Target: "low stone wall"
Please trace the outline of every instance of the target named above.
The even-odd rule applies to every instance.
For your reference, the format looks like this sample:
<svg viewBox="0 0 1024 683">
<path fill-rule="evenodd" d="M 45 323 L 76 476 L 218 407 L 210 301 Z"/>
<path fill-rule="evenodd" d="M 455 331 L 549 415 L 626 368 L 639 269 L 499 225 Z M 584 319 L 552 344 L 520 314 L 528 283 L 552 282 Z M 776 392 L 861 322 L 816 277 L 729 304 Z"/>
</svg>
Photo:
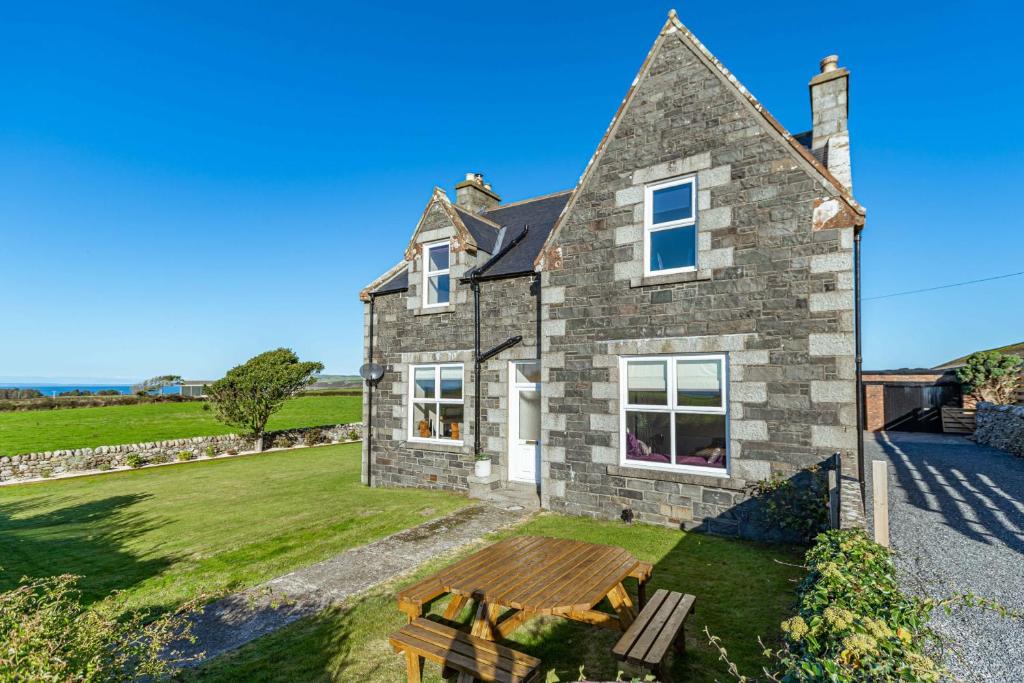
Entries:
<svg viewBox="0 0 1024 683">
<path fill-rule="evenodd" d="M 977 443 L 993 447 L 1024 457 L 1024 406 L 1008 405 L 998 405 L 990 403 L 982 402 L 977 404 L 976 423 L 974 436 Z"/>
<path fill-rule="evenodd" d="M 139 456 L 143 465 L 158 464 L 177 461 L 181 452 L 189 452 L 192 458 L 206 457 L 210 448 L 217 455 L 233 454 L 252 450 L 253 443 L 250 438 L 231 434 L 227 435 L 186 438 L 154 442 L 51 451 L 0 457 L 0 482 L 46 478 L 77 471 L 98 471 L 127 467 L 129 456 Z M 363 435 L 363 425 L 358 423 L 304 428 L 267 433 L 264 443 L 266 448 L 275 448 L 336 443 L 361 439 Z"/>
</svg>

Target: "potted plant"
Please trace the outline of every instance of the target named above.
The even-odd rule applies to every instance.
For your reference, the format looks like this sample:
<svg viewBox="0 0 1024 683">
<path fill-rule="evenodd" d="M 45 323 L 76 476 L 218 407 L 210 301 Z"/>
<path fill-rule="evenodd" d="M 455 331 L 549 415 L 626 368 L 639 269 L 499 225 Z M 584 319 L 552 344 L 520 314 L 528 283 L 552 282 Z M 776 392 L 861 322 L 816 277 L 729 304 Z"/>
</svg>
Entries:
<svg viewBox="0 0 1024 683">
<path fill-rule="evenodd" d="M 486 453 L 477 453 L 475 456 L 475 466 L 474 473 L 476 477 L 481 478 L 489 477 L 491 473 L 491 456 Z"/>
</svg>

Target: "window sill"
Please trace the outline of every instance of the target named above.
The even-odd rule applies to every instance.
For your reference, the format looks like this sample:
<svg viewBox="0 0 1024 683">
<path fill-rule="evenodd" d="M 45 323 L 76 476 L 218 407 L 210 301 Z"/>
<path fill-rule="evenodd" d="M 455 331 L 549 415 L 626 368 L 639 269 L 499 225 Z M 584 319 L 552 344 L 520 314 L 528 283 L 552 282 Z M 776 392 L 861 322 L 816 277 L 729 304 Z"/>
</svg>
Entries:
<svg viewBox="0 0 1024 683">
<path fill-rule="evenodd" d="M 744 490 L 747 482 L 730 477 L 725 470 L 710 470 L 706 473 L 698 473 L 691 470 L 660 468 L 632 464 L 616 466 L 610 464 L 607 468 L 607 474 L 614 476 L 623 476 L 640 479 L 667 481 L 684 484 L 692 484 L 732 490 Z"/>
<path fill-rule="evenodd" d="M 424 307 L 418 310 L 413 314 L 417 316 L 430 315 L 444 313 L 448 313 L 452 311 L 450 304 L 440 306 Z"/>
<path fill-rule="evenodd" d="M 437 452 L 454 452 L 467 453 L 470 449 L 466 446 L 464 441 L 440 440 L 431 440 L 414 438 L 410 438 L 405 441 L 408 448 L 425 450 Z"/>
<path fill-rule="evenodd" d="M 648 275 L 641 277 L 635 277 L 630 279 L 630 287 L 635 288 L 652 286 L 678 284 L 709 281 L 712 279 L 708 271 L 696 270 L 660 275 Z"/>
</svg>

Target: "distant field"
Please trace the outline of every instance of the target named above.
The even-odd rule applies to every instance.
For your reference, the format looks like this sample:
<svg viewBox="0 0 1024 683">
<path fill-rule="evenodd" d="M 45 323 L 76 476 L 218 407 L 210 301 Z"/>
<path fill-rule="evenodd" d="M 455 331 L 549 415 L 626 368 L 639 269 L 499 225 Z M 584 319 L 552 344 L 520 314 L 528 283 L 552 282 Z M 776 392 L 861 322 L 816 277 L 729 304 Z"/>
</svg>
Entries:
<svg viewBox="0 0 1024 683">
<path fill-rule="evenodd" d="M 32 452 L 142 442 L 230 433 L 235 431 L 214 420 L 212 411 L 204 410 L 205 402 L 162 403 L 56 410 L 0 413 L 0 455 L 13 455 Z M 361 396 L 332 395 L 328 396 L 305 396 L 292 399 L 269 422 L 268 429 L 274 430 L 360 421 L 361 417 Z"/>
</svg>

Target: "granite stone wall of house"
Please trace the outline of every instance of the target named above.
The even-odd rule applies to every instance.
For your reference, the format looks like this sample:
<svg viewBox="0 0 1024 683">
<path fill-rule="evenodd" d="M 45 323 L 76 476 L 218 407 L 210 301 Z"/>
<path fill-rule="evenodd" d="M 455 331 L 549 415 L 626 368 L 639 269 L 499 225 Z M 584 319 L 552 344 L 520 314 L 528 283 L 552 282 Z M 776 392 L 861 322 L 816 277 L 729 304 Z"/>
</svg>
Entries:
<svg viewBox="0 0 1024 683">
<path fill-rule="evenodd" d="M 253 443 L 251 438 L 233 434 L 228 435 L 206 436 L 139 443 L 102 446 L 91 448 L 67 449 L 0 457 L 0 482 L 40 479 L 78 471 L 107 470 L 126 467 L 130 456 L 139 456 L 143 465 L 158 464 L 177 461 L 180 453 L 187 452 L 196 458 L 207 456 L 210 448 L 217 455 L 251 450 Z M 264 439 L 267 449 L 275 445 L 304 445 L 307 434 L 316 431 L 319 443 L 326 444 L 362 439 L 363 427 L 361 423 L 352 423 L 269 432 Z"/>
<path fill-rule="evenodd" d="M 473 347 L 474 343 L 473 296 L 469 285 L 458 281 L 468 270 L 490 258 L 489 253 L 452 250 L 450 306 L 425 310 L 421 305 L 422 275 L 420 257 L 410 262 L 409 291 L 376 297 L 374 360 L 387 368 L 373 394 L 373 464 L 369 483 L 374 486 L 411 486 L 465 491 L 474 466 L 472 417 L 474 409 Z M 536 358 L 537 307 L 532 275 L 522 277 L 481 282 L 480 286 L 481 326 L 481 349 L 487 350 L 513 336 L 522 335 L 522 342 L 487 362 L 481 371 L 481 449 L 492 455 L 494 469 L 503 479 L 507 470 L 505 441 L 508 437 L 508 361 Z M 461 431 L 461 445 L 409 442 L 409 388 L 411 364 L 459 362 L 463 365 L 464 418 Z M 455 230 L 446 214 L 438 207 L 429 209 L 416 241 L 456 238 Z M 369 304 L 364 306 L 364 349 L 369 349 Z M 370 423 L 368 389 L 364 388 L 364 423 Z M 367 448 L 364 444 L 364 484 L 366 477 Z"/>
<path fill-rule="evenodd" d="M 549 259 L 543 274 L 543 504 L 552 510 L 611 519 L 629 508 L 640 521 L 758 537 L 748 490 L 752 483 L 772 476 L 793 477 L 802 468 L 821 463 L 837 450 L 852 454 L 857 442 L 855 393 L 853 263 L 854 227 L 832 227 L 815 218 L 815 208 L 835 200 L 836 192 L 705 59 L 676 35 L 666 35 L 573 200 L 549 249 L 561 258 Z M 655 470 L 623 464 L 620 453 L 619 358 L 625 355 L 725 352 L 728 358 L 729 462 L 727 477 Z M 646 184 L 683 175 L 697 179 L 697 271 L 665 276 L 643 275 L 643 203 Z"/>
<path fill-rule="evenodd" d="M 1024 406 L 1016 405 L 998 405 L 986 402 L 977 403 L 976 424 L 974 436 L 977 443 L 1000 449 L 1024 458 Z"/>
</svg>

